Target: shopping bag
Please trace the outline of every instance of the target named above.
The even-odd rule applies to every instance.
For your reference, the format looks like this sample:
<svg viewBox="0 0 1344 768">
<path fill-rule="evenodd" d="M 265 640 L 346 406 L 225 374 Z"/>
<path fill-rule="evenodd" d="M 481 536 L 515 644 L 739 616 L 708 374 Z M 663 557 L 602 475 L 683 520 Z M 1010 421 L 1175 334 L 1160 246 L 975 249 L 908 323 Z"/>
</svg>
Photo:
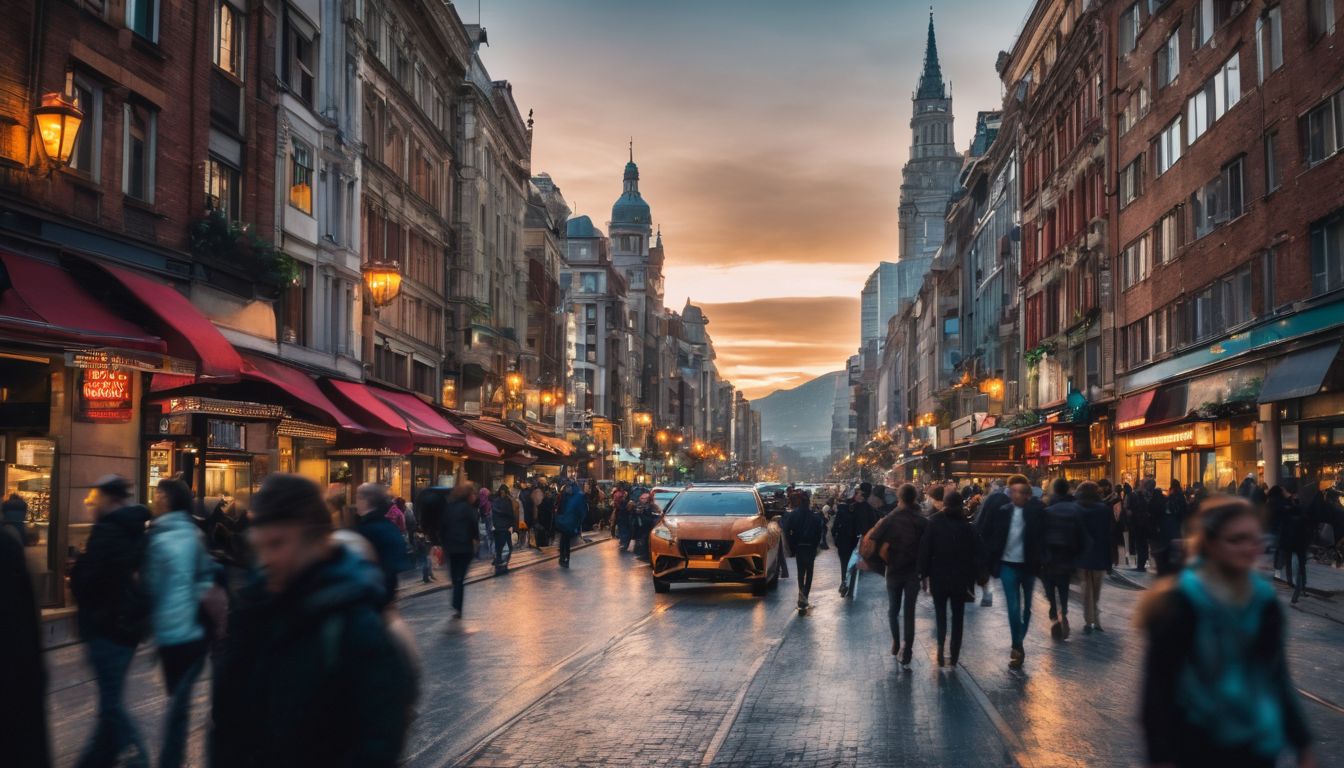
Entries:
<svg viewBox="0 0 1344 768">
<path fill-rule="evenodd" d="M 434 565 L 439 567 L 443 566 L 445 561 L 444 554 L 442 547 L 437 545 L 432 547 L 431 551 L 432 561 Z"/>
</svg>

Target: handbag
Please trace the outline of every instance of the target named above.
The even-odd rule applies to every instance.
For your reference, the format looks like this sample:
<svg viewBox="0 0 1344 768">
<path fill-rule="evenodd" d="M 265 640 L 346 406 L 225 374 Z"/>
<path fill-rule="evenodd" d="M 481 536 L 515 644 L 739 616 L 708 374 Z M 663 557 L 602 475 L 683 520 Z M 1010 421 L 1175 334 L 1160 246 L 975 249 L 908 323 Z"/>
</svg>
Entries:
<svg viewBox="0 0 1344 768">
<path fill-rule="evenodd" d="M 442 547 L 437 545 L 431 548 L 431 555 L 433 563 L 437 566 L 443 566 L 445 561 L 445 556 Z"/>
</svg>

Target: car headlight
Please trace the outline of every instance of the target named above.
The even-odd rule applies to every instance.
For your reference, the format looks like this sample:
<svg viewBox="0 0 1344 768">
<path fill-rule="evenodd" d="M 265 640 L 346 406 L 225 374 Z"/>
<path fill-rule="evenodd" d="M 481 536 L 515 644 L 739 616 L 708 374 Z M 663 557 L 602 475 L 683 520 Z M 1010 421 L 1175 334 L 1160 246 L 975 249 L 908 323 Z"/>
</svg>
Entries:
<svg viewBox="0 0 1344 768">
<path fill-rule="evenodd" d="M 767 535 L 768 529 L 764 527 L 756 527 L 738 534 L 738 538 L 745 543 L 754 543 Z"/>
<path fill-rule="evenodd" d="M 675 542 L 676 537 L 674 531 L 667 527 L 660 525 L 653 530 L 653 535 L 668 542 Z"/>
</svg>

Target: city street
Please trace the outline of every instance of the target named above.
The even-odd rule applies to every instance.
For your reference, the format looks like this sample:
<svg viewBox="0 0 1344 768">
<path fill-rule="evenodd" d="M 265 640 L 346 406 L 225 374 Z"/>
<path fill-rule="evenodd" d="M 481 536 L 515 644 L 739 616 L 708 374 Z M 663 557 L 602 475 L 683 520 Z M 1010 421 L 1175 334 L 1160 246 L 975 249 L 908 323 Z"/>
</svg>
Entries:
<svg viewBox="0 0 1344 768">
<path fill-rule="evenodd" d="M 1102 597 L 1104 633 L 1052 644 L 1046 631 L 1044 599 L 1038 596 L 1024 674 L 1007 670 L 1006 617 L 997 583 L 994 607 L 968 606 L 963 669 L 940 672 L 935 664 L 931 602 L 921 597 L 914 669 L 903 673 L 889 653 L 883 580 L 866 575 L 853 602 L 837 597 L 838 567 L 833 549 L 820 557 L 811 613 L 796 615 L 792 579 L 762 600 L 733 587 L 674 586 L 671 595 L 654 596 L 646 566 L 602 543 L 576 553 L 569 571 L 549 562 L 469 586 L 464 621 L 449 620 L 446 591 L 405 599 L 401 611 L 417 634 L 424 665 L 420 711 L 404 756 L 408 766 L 882 766 L 905 765 L 1140 766 L 1144 761 L 1135 716 L 1141 647 L 1129 621 L 1141 591 L 1108 582 Z M 1305 700 L 1320 766 L 1343 766 L 1344 728 L 1344 661 L 1338 651 L 1339 623 L 1325 616 L 1289 609 L 1289 652 L 1297 685 L 1318 700 Z M 79 645 L 48 652 L 56 766 L 72 766 L 93 719 L 94 688 Z M 133 670 L 128 702 L 147 739 L 157 738 L 163 699 L 152 652 L 143 650 Z M 191 763 L 200 766 L 209 692 L 200 685 Z"/>
</svg>

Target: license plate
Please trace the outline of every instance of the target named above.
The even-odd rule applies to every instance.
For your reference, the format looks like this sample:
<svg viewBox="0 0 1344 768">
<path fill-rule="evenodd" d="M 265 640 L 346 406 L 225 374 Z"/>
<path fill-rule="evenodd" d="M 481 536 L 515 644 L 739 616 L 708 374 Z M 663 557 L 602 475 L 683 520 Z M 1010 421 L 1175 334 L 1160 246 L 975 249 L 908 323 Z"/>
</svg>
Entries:
<svg viewBox="0 0 1344 768">
<path fill-rule="evenodd" d="M 718 569 L 718 563 L 713 560 L 712 556 L 706 555 L 704 560 L 692 560 L 688 561 L 688 566 L 692 568 L 711 569 Z"/>
</svg>

